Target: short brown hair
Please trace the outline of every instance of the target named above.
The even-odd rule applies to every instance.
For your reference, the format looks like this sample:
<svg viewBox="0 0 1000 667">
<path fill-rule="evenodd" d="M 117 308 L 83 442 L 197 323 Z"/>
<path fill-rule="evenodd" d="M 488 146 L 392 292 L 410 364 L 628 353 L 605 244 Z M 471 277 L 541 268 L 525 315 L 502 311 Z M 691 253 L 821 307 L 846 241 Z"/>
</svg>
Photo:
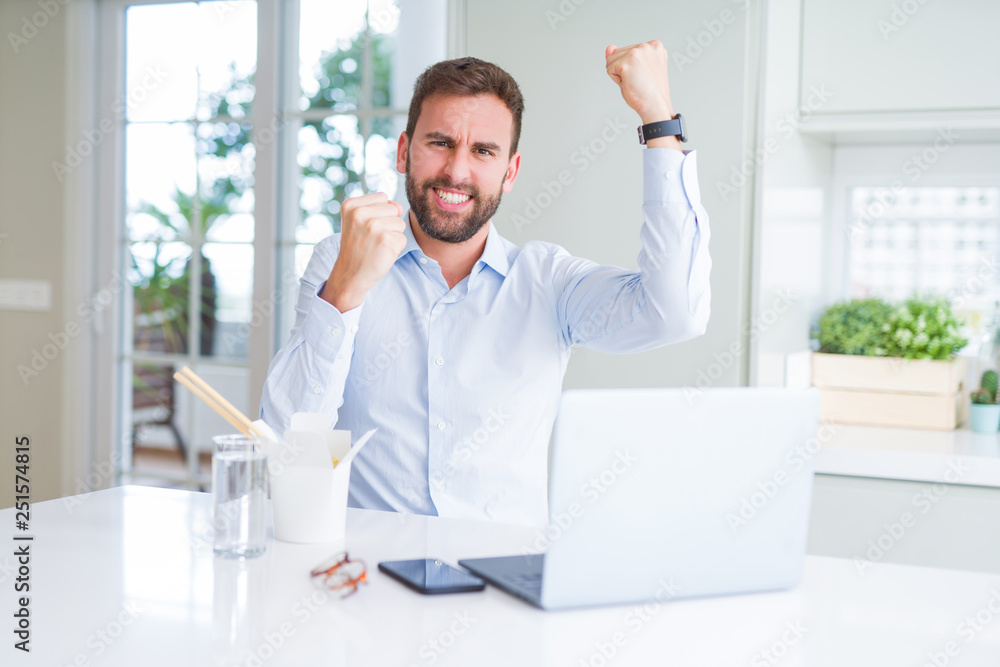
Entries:
<svg viewBox="0 0 1000 667">
<path fill-rule="evenodd" d="M 511 75 L 497 65 L 472 57 L 441 61 L 429 67 L 417 78 L 409 109 L 406 132 L 411 141 L 424 99 L 433 96 L 470 96 L 489 94 L 498 97 L 513 114 L 513 124 L 510 156 L 517 151 L 521 127 L 521 120 L 524 107 L 523 97 L 516 82 Z"/>
</svg>

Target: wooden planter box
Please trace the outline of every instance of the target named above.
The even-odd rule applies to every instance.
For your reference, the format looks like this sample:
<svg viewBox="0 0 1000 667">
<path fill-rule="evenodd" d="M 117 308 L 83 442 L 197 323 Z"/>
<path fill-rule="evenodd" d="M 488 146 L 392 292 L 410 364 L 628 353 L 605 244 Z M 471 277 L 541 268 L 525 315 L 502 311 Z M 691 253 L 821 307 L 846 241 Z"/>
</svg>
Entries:
<svg viewBox="0 0 1000 667">
<path fill-rule="evenodd" d="M 821 419 L 833 422 L 946 430 L 954 429 L 966 418 L 968 407 L 965 384 L 967 370 L 965 358 L 940 361 L 814 353 L 812 357 L 812 384 L 821 390 Z"/>
</svg>

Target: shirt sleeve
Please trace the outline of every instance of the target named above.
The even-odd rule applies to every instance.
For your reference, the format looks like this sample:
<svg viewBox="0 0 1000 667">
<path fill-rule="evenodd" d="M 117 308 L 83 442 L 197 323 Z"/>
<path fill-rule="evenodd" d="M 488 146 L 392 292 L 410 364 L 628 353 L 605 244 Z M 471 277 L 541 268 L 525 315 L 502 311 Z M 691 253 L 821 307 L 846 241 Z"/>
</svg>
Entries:
<svg viewBox="0 0 1000 667">
<path fill-rule="evenodd" d="M 334 236 L 316 246 L 301 281 L 295 310 L 296 320 L 288 342 L 278 351 L 271 363 L 263 390 L 260 417 L 279 434 L 288 428 L 292 414 L 296 412 L 318 412 L 331 414 L 336 422 L 350 365 L 363 304 L 355 309 L 342 313 L 320 296 L 338 254 L 340 236 Z"/>
<path fill-rule="evenodd" d="M 701 203 L 695 152 L 682 152 L 667 148 L 647 148 L 644 152 L 643 223 L 640 233 L 642 247 L 638 257 L 639 271 L 633 272 L 614 266 L 604 266 L 560 252 L 555 265 L 554 277 L 560 330 L 566 346 L 580 345 L 600 351 L 616 353 L 636 352 L 690 339 L 705 333 L 710 313 L 710 282 L 711 260 L 708 249 L 710 232 L 708 215 Z"/>
</svg>

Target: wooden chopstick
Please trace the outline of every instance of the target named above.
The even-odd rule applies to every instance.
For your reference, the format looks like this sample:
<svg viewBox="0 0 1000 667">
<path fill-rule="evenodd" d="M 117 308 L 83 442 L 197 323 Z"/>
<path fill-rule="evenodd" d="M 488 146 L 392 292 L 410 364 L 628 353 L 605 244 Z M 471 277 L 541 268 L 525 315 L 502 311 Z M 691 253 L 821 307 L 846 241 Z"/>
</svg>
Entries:
<svg viewBox="0 0 1000 667">
<path fill-rule="evenodd" d="M 248 430 L 256 432 L 256 428 L 252 424 L 251 420 L 244 415 L 233 405 L 192 370 L 188 366 L 183 366 L 180 372 L 184 375 L 211 397 Z"/>
<path fill-rule="evenodd" d="M 181 384 L 187 388 L 216 412 L 234 427 L 243 433 L 249 435 L 251 434 L 250 430 L 239 422 L 233 417 L 220 405 L 215 402 L 207 393 L 203 391 L 188 378 L 179 372 L 175 372 L 173 377 Z"/>
</svg>

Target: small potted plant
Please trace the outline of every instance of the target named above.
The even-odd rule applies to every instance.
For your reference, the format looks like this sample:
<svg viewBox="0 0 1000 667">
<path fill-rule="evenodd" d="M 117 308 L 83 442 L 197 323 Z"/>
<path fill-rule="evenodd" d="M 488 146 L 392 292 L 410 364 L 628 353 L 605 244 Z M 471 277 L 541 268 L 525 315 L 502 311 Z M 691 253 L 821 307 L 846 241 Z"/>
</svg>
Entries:
<svg viewBox="0 0 1000 667">
<path fill-rule="evenodd" d="M 812 355 L 812 382 L 821 392 L 821 419 L 842 423 L 951 430 L 965 421 L 969 401 L 966 385 L 966 359 L 956 354 L 968 342 L 961 334 L 962 324 L 952 312 L 950 303 L 945 298 L 916 296 L 896 305 L 877 298 L 852 300 L 831 305 L 819 320 L 819 351 Z"/>
<path fill-rule="evenodd" d="M 988 370 L 983 373 L 981 380 L 980 388 L 971 393 L 970 420 L 971 429 L 978 433 L 996 433 L 1000 428 L 1000 404 L 997 404 L 998 374 L 993 370 Z"/>
</svg>

